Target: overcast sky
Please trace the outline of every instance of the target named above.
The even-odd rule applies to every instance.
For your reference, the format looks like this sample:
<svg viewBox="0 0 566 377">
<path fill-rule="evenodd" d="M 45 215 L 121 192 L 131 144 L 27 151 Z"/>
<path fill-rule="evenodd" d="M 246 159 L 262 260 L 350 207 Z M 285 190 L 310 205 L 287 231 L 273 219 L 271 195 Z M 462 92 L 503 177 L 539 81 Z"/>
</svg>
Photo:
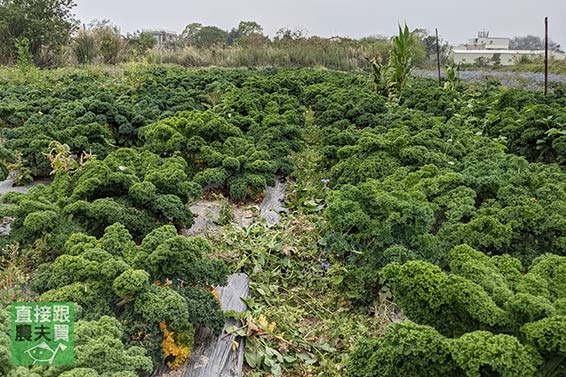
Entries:
<svg viewBox="0 0 566 377">
<path fill-rule="evenodd" d="M 441 35 L 453 44 L 459 44 L 476 35 L 478 30 L 488 30 L 492 36 L 508 37 L 531 34 L 542 36 L 544 16 L 549 16 L 550 38 L 566 47 L 566 0 L 477 0 L 473 1 L 447 0 L 157 0 L 76 0 L 75 14 L 82 22 L 87 23 L 94 19 L 108 19 L 121 28 L 123 33 L 149 28 L 158 28 L 180 32 L 188 23 L 197 22 L 229 29 L 237 25 L 240 20 L 253 20 L 263 25 L 266 33 L 272 35 L 282 27 L 306 29 L 309 35 L 331 36 L 338 35 L 356 38 L 371 35 L 391 35 L 395 33 L 397 23 L 407 22 L 411 29 L 418 27 L 433 31 L 437 26 Z"/>
</svg>

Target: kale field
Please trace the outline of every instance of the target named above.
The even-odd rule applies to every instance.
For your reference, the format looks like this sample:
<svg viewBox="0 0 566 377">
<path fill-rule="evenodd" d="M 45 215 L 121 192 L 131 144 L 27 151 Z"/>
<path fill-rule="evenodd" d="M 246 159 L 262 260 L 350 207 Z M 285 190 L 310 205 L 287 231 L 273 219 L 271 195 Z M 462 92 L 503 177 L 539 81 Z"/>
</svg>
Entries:
<svg viewBox="0 0 566 377">
<path fill-rule="evenodd" d="M 0 377 L 147 377 L 161 367 L 182 370 L 190 356 L 197 329 L 203 326 L 220 336 L 245 338 L 245 376 L 545 376 L 566 376 L 566 84 L 555 83 L 547 97 L 537 90 L 503 88 L 495 83 L 464 83 L 456 80 L 441 88 L 434 79 L 414 78 L 393 95 L 384 95 L 367 74 L 338 72 L 321 69 L 186 69 L 178 66 L 132 63 L 123 65 L 39 70 L 32 68 L 0 68 L 0 181 L 10 178 L 20 186 L 44 179 L 27 192 L 0 193 L 0 219 L 10 223 L 10 233 L 0 237 Z M 71 366 L 10 366 L 9 304 L 14 301 L 75 302 L 75 364 Z M 252 209 L 277 182 L 286 182 L 286 212 L 277 224 L 269 224 L 255 213 L 250 225 L 235 222 L 235 212 Z M 244 313 L 222 312 L 214 287 L 225 285 L 228 275 L 240 272 L 250 276 L 252 296 Z M 186 234 L 196 220 L 190 206 L 203 201 L 219 201 L 223 204 L 214 228 L 193 237 Z M 235 317 L 241 325 L 222 332 L 226 316 Z"/>
</svg>

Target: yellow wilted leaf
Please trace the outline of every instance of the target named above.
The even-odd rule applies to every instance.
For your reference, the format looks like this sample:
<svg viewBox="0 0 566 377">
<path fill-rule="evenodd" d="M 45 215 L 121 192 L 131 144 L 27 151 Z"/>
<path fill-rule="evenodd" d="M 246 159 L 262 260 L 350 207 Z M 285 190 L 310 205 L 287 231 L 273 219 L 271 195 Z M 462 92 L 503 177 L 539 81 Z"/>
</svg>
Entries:
<svg viewBox="0 0 566 377">
<path fill-rule="evenodd" d="M 258 324 L 261 326 L 259 327 L 266 328 L 268 325 L 268 323 L 265 316 L 262 314 L 261 313 L 258 319 Z"/>
<path fill-rule="evenodd" d="M 239 343 L 236 341 L 232 340 L 231 345 L 232 351 L 237 351 L 235 350 L 239 347 Z"/>
<path fill-rule="evenodd" d="M 269 323 L 266 318 L 263 314 L 260 314 L 258 321 L 259 326 L 266 331 L 272 333 L 276 326 L 276 323 L 274 322 Z"/>
<path fill-rule="evenodd" d="M 161 321 L 160 324 L 160 328 L 164 334 L 162 343 L 162 347 L 164 355 L 166 359 L 170 356 L 174 356 L 174 360 L 167 363 L 168 367 L 173 370 L 179 367 L 184 361 L 188 359 L 190 353 L 188 347 L 179 347 L 175 342 L 173 337 L 174 333 L 168 330 L 165 321 Z"/>
<path fill-rule="evenodd" d="M 218 292 L 212 287 L 208 287 L 208 289 L 216 299 L 220 304 L 220 297 Z"/>
<path fill-rule="evenodd" d="M 271 334 L 273 332 L 276 326 L 276 324 L 277 323 L 273 322 L 268 326 L 268 330 Z"/>
</svg>

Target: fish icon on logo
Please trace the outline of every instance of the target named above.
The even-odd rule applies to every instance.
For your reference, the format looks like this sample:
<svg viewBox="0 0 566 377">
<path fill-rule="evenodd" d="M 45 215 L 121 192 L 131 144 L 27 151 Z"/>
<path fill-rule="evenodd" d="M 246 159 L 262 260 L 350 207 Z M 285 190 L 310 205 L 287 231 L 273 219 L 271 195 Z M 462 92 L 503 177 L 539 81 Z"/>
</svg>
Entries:
<svg viewBox="0 0 566 377">
<path fill-rule="evenodd" d="M 63 344 L 59 343 L 54 351 L 50 346 L 43 342 L 23 352 L 28 354 L 33 361 L 33 366 L 38 362 L 47 363 L 50 365 L 52 364 L 55 357 L 59 350 L 63 351 L 68 347 Z"/>
</svg>

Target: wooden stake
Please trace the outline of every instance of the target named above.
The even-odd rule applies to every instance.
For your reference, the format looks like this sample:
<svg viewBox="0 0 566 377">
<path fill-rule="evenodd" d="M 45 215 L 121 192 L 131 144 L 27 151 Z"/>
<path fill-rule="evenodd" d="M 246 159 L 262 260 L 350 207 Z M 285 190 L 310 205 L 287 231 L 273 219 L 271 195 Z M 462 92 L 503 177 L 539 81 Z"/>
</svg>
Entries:
<svg viewBox="0 0 566 377">
<path fill-rule="evenodd" d="M 544 90 L 544 95 L 546 96 L 548 92 L 548 67 L 549 63 L 548 48 L 548 17 L 545 17 L 545 58 L 544 62 L 545 66 Z"/>
<path fill-rule="evenodd" d="M 437 66 L 438 76 L 439 86 L 442 86 L 441 78 L 440 61 L 440 52 L 439 43 L 438 30 L 439 29 L 435 28 L 436 38 L 436 43 L 437 61 Z"/>
</svg>

